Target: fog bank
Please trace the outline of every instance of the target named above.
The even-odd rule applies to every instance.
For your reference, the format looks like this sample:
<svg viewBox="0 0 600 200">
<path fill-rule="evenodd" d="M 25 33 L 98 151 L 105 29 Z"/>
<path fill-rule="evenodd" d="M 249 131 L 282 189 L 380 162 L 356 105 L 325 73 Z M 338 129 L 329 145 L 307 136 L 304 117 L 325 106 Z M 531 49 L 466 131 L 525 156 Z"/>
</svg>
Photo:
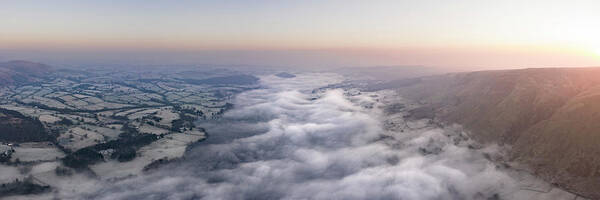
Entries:
<svg viewBox="0 0 600 200">
<path fill-rule="evenodd" d="M 203 123 L 209 134 L 209 139 L 188 151 L 185 160 L 167 165 L 148 175 L 106 185 L 101 189 L 84 197 L 99 199 L 415 199 L 493 199 L 507 197 L 518 188 L 515 181 L 497 168 L 482 155 L 483 150 L 475 150 L 467 147 L 470 142 L 459 127 L 440 128 L 422 120 L 407 120 L 402 117 L 403 112 L 383 112 L 387 103 L 399 100 L 387 93 L 352 93 L 340 89 L 312 90 L 343 80 L 339 76 L 328 74 L 301 74 L 294 78 L 285 79 L 272 76 L 261 77 L 265 88 L 246 92 L 237 96 L 235 108 L 226 113 L 221 121 Z"/>
</svg>

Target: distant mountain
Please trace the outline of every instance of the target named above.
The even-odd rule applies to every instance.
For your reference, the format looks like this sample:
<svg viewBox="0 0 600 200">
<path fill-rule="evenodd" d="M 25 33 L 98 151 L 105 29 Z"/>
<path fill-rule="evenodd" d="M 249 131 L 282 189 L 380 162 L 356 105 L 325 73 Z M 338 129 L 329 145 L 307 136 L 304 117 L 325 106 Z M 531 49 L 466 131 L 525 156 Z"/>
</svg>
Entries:
<svg viewBox="0 0 600 200">
<path fill-rule="evenodd" d="M 185 82 L 191 84 L 197 84 L 218 85 L 248 85 L 257 84 L 259 80 L 260 79 L 256 77 L 251 75 L 239 74 L 241 75 L 232 75 L 228 76 L 216 77 L 204 79 L 184 79 Z"/>
<path fill-rule="evenodd" d="M 412 111 L 413 116 L 434 117 L 442 121 L 461 124 L 470 131 L 473 138 L 481 142 L 505 144 L 511 146 L 511 159 L 529 166 L 532 171 L 548 181 L 556 184 L 573 192 L 582 194 L 596 199 L 600 198 L 600 125 L 600 68 L 549 68 L 545 69 L 531 69 L 475 72 L 450 74 L 398 81 L 396 87 L 406 98 L 423 103 L 425 107 Z"/>
<path fill-rule="evenodd" d="M 31 62 L 25 61 L 11 61 L 0 63 L 0 86 L 5 86 L 14 84 L 18 84 L 29 83 L 41 80 L 44 76 L 49 74 L 51 70 L 50 66 L 38 63 Z"/>
<path fill-rule="evenodd" d="M 283 72 L 275 74 L 275 76 L 282 78 L 292 78 L 296 77 L 296 75 L 285 72 Z"/>
<path fill-rule="evenodd" d="M 379 80 L 383 80 L 387 81 L 392 80 L 412 78 L 435 75 L 440 74 L 453 72 L 457 72 L 459 71 L 448 68 L 433 67 L 423 66 L 373 66 L 371 67 L 352 67 L 340 68 L 333 70 L 333 72 L 356 78 L 368 80 L 370 79 Z"/>
</svg>

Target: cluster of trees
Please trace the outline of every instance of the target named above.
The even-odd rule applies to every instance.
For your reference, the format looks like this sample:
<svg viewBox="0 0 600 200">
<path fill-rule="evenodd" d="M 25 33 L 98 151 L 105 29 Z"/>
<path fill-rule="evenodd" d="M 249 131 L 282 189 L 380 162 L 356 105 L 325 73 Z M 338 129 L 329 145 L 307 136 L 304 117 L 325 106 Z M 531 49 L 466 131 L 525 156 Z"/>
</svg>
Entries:
<svg viewBox="0 0 600 200">
<path fill-rule="evenodd" d="M 88 165 L 97 163 L 98 162 L 103 160 L 103 155 L 101 154 L 93 148 L 91 147 L 87 147 L 74 152 L 69 154 L 62 160 L 64 165 L 74 168 L 78 169 L 81 168 L 86 168 Z"/>
<path fill-rule="evenodd" d="M 171 131 L 176 132 L 180 132 L 194 128 L 195 128 L 195 126 L 194 122 L 196 119 L 197 118 L 181 113 L 179 114 L 180 118 L 172 121 Z"/>
<path fill-rule="evenodd" d="M 12 149 L 6 152 L 0 152 L 0 163 L 4 163 L 9 162 L 12 157 L 12 153 L 14 153 L 14 150 Z"/>
<path fill-rule="evenodd" d="M 138 132 L 136 128 L 131 126 L 127 123 L 125 123 L 122 128 L 123 133 L 120 134 L 118 139 L 99 144 L 81 149 L 66 156 L 63 160 L 63 162 L 66 166 L 78 169 L 87 167 L 89 165 L 102 161 L 104 158 L 100 151 L 111 149 L 115 151 L 110 155 L 111 159 L 115 159 L 121 162 L 133 160 L 137 155 L 136 153 L 138 149 L 155 141 L 161 138 L 163 136 L 159 136 L 150 134 L 142 134 Z"/>
<path fill-rule="evenodd" d="M 62 118 L 60 121 L 56 122 L 57 124 L 61 125 L 70 126 L 74 124 L 72 121 L 66 118 Z"/>
<path fill-rule="evenodd" d="M 48 192 L 51 190 L 50 186 L 44 186 L 34 183 L 32 178 L 30 177 L 27 178 L 23 180 L 16 179 L 16 180 L 10 183 L 6 183 L 0 184 L 0 198 L 1 198 L 14 195 L 22 195 L 39 194 L 43 193 Z"/>
</svg>

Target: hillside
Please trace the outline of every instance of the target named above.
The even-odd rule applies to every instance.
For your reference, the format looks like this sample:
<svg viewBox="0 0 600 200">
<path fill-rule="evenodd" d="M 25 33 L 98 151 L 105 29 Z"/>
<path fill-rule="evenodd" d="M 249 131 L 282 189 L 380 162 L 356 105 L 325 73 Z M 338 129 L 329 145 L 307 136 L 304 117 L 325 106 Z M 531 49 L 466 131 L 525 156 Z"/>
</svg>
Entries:
<svg viewBox="0 0 600 200">
<path fill-rule="evenodd" d="M 50 73 L 51 67 L 47 65 L 25 61 L 11 61 L 0 63 L 0 86 L 4 86 L 16 84 L 30 83 L 33 82 L 38 81 L 46 75 Z"/>
<path fill-rule="evenodd" d="M 555 68 L 553 69 L 532 69 L 476 72 L 452 74 L 400 81 L 380 87 L 387 87 L 394 85 L 407 98 L 423 103 L 425 106 L 412 112 L 413 116 L 422 117 L 431 116 L 445 122 L 461 124 L 471 131 L 471 136 L 482 143 L 498 143 L 511 146 L 511 160 L 528 165 L 532 171 L 548 181 L 574 192 L 594 198 L 600 198 L 600 180 L 600 122 L 600 68 Z"/>
<path fill-rule="evenodd" d="M 45 132 L 45 128 L 39 120 L 30 118 L 25 116 L 18 112 L 4 109 L 0 109 L 0 142 L 28 142 L 47 141 L 52 138 Z"/>
</svg>

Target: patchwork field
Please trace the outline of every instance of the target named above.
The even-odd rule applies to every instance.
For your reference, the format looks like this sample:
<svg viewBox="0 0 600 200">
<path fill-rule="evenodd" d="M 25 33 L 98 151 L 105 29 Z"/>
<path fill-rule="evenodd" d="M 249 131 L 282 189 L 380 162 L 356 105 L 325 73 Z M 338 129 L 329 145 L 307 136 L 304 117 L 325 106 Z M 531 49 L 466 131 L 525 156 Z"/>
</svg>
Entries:
<svg viewBox="0 0 600 200">
<path fill-rule="evenodd" d="M 79 185 L 80 180 L 87 179 L 91 176 L 104 180 L 116 179 L 139 175 L 149 166 L 154 168 L 163 161 L 177 159 L 183 156 L 188 146 L 203 139 L 205 135 L 202 128 L 195 126 L 195 121 L 216 118 L 230 107 L 231 96 L 243 91 L 256 88 L 259 83 L 245 84 L 222 82 L 211 84 L 193 80 L 210 78 L 217 82 L 222 77 L 229 77 L 233 71 L 218 71 L 203 73 L 205 77 L 189 77 L 177 70 L 140 72 L 136 71 L 123 71 L 116 69 L 94 69 L 85 71 L 69 70 L 54 71 L 50 78 L 41 83 L 24 84 L 14 87 L 0 87 L 0 118 L 7 119 L 0 123 L 27 124 L 31 130 L 22 137 L 6 137 L 0 140 L 0 182 L 13 185 L 24 183 L 43 189 L 49 187 L 57 193 L 47 193 L 32 195 L 31 197 L 50 199 L 57 194 L 82 190 L 91 185 Z M 8 129 L 1 134 L 12 136 L 17 129 Z"/>
</svg>

